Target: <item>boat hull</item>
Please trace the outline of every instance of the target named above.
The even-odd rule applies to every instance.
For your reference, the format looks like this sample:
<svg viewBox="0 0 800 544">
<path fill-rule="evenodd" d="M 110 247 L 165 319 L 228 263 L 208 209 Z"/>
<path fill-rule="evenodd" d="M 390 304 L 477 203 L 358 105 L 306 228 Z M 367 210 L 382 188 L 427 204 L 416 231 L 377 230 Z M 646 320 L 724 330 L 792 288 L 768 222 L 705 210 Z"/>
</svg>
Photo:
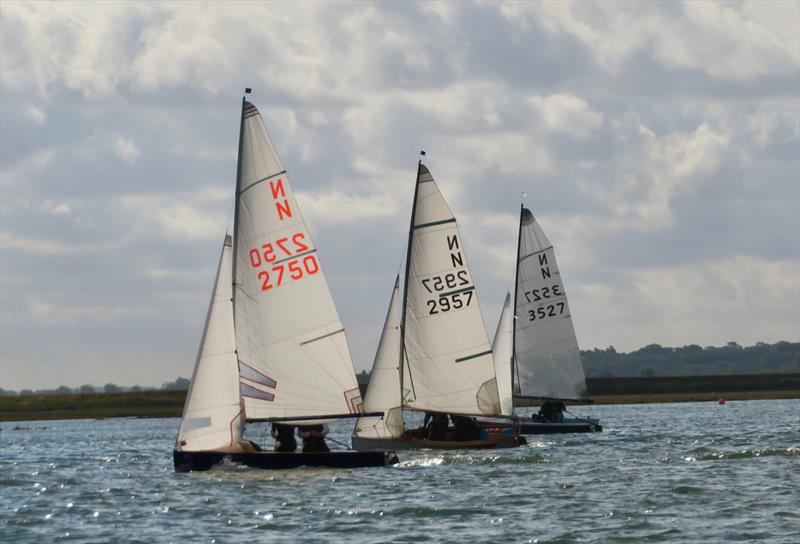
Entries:
<svg viewBox="0 0 800 544">
<path fill-rule="evenodd" d="M 352 436 L 352 445 L 354 449 L 363 450 L 380 450 L 384 449 L 399 450 L 418 450 L 429 449 L 448 450 L 481 449 L 511 448 L 528 444 L 523 436 L 502 435 L 478 440 L 456 441 L 435 441 L 403 435 L 397 438 L 368 438 Z"/>
<path fill-rule="evenodd" d="M 520 434 L 526 435 L 549 434 L 602 432 L 602 426 L 598 419 L 587 418 L 583 419 L 573 418 L 568 418 L 560 422 L 553 422 L 539 421 L 532 418 L 518 418 L 514 421 L 508 420 L 485 418 L 475 418 L 480 428 L 496 427 L 503 428 L 516 428 Z"/>
<path fill-rule="evenodd" d="M 338 451 L 309 453 L 267 452 L 227 453 L 210 451 L 188 452 L 173 450 L 175 472 L 206 471 L 224 462 L 229 462 L 254 468 L 277 470 L 305 467 L 352 468 L 375 467 L 392 465 L 398 462 L 397 456 L 392 451 Z"/>
</svg>

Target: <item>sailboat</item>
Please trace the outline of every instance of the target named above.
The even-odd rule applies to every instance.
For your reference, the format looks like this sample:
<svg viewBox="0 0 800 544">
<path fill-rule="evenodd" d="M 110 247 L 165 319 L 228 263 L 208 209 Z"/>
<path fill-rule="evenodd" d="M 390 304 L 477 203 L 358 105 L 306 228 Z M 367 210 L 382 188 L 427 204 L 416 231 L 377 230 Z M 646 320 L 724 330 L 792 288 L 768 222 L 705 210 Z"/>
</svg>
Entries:
<svg viewBox="0 0 800 544">
<path fill-rule="evenodd" d="M 542 401 L 542 410 L 535 416 L 515 419 L 522 434 L 540 434 L 602 431 L 602 427 L 597 419 L 573 417 L 565 418 L 562 412 L 565 401 L 580 403 L 590 402 L 587 397 L 584 371 L 565 290 L 557 264 L 553 247 L 530 210 L 521 205 L 518 240 L 514 303 L 511 302 L 511 293 L 507 294 L 493 343 L 502 415 L 513 415 L 514 402 L 525 399 Z M 504 425 L 502 419 L 478 419 L 480 425 L 491 426 Z"/>
<path fill-rule="evenodd" d="M 192 381 L 173 453 L 175 471 L 205 470 L 226 460 L 256 468 L 292 468 L 302 466 L 348 467 L 381 466 L 398 462 L 394 453 L 381 451 L 269 452 L 242 437 L 247 421 L 281 422 L 290 425 L 309 425 L 363 414 L 363 408 L 344 329 L 324 276 L 318 254 L 296 200 L 284 168 L 255 106 L 243 97 L 240 130 L 233 235 L 225 238 Z"/>
<path fill-rule="evenodd" d="M 426 448 L 449 449 L 511 447 L 525 443 L 524 438 L 512 432 L 482 432 L 475 427 L 476 436 L 465 437 L 464 428 L 447 427 L 447 414 L 456 415 L 454 421 L 470 423 L 472 415 L 500 415 L 498 390 L 492 354 L 456 220 L 427 167 L 419 161 L 409 232 L 403 293 L 400 297 L 399 276 L 395 279 L 386 319 L 373 366 L 364 403 L 365 411 L 384 412 L 384 418 L 364 417 L 357 419 L 352 442 L 354 448 L 422 449 Z M 429 428 L 406 429 L 403 416 L 404 409 L 422 411 L 445 423 L 434 438 Z"/>
</svg>

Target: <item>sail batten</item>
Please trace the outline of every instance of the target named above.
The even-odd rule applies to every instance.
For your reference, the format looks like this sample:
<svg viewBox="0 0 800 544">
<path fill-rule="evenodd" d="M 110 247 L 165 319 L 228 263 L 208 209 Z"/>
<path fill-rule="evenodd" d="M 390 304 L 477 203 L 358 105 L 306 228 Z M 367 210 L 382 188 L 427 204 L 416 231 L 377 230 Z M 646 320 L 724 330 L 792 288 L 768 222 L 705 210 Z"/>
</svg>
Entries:
<svg viewBox="0 0 800 544">
<path fill-rule="evenodd" d="M 556 260 L 553 247 L 531 212 L 523 206 L 520 221 L 515 309 L 514 349 L 516 361 L 515 370 L 515 397 L 551 399 L 583 399 L 586 395 L 585 378 L 578 345 L 564 287 Z"/>
</svg>

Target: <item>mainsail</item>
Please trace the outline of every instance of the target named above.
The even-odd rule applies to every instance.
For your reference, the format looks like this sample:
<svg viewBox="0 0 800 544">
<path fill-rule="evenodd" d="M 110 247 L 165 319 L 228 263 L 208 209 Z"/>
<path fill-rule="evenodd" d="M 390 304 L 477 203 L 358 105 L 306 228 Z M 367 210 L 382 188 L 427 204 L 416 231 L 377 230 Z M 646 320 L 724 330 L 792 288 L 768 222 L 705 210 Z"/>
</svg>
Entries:
<svg viewBox="0 0 800 544">
<path fill-rule="evenodd" d="M 242 415 L 239 396 L 239 381 L 234 334 L 231 295 L 231 236 L 226 236 L 219 262 L 213 291 L 192 379 L 185 406 L 177 440 L 177 448 L 186 451 L 212 450 L 233 446 L 241 439 L 242 425 Z"/>
<path fill-rule="evenodd" d="M 502 310 L 492 345 L 492 350 L 497 380 L 497 385 L 500 402 L 501 414 L 509 416 L 513 414 L 512 381 L 513 334 L 513 312 L 510 293 L 507 293 Z"/>
<path fill-rule="evenodd" d="M 420 163 L 418 172 L 409 238 L 403 325 L 403 346 L 408 365 L 401 375 L 404 390 L 411 386 L 411 394 L 403 398 L 404 405 L 412 409 L 470 415 L 498 414 L 500 410 L 493 359 L 470 271 L 455 218 L 428 169 Z"/>
<path fill-rule="evenodd" d="M 355 428 L 356 436 L 367 438 L 389 438 L 402 436 L 404 428 L 401 401 L 401 395 L 399 371 L 400 341 L 400 324 L 399 275 L 395 281 L 386 318 L 371 372 L 370 379 L 364 402 L 364 412 L 383 411 L 386 417 L 363 417 L 358 419 Z"/>
<path fill-rule="evenodd" d="M 267 133 L 258 110 L 251 103 L 244 101 L 241 125 L 235 213 L 233 309 L 241 388 L 247 420 L 259 419 L 318 416 L 361 412 L 361 401 L 345 333 L 326 281 L 316 249 L 297 203 L 285 170 Z"/>
<path fill-rule="evenodd" d="M 530 211 L 523 207 L 521 211 L 519 239 L 515 315 L 515 340 L 514 344 L 516 363 L 515 394 L 526 397 L 569 399 L 583 399 L 586 394 L 585 379 L 578 346 L 564 288 L 555 258 L 553 247 Z"/>
</svg>

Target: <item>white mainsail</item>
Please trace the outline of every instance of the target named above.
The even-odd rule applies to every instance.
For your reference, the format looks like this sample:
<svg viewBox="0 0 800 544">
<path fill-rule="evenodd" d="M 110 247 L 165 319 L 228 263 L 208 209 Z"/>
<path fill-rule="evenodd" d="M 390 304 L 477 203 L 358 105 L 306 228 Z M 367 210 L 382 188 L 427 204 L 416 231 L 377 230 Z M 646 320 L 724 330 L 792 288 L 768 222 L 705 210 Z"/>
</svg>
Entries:
<svg viewBox="0 0 800 544">
<path fill-rule="evenodd" d="M 284 168 L 267 133 L 258 110 L 250 102 L 244 102 L 240 139 L 234 245 L 234 319 L 242 395 L 247 419 L 318 416 L 361 412 L 361 400 L 345 333 L 325 278 L 318 255 L 297 203 Z"/>
<path fill-rule="evenodd" d="M 492 350 L 497 380 L 497 385 L 500 402 L 501 414 L 509 416 L 513 414 L 513 407 L 511 367 L 513 354 L 513 312 L 510 293 L 507 292 L 492 345 Z"/>
<path fill-rule="evenodd" d="M 396 438 L 403 434 L 404 428 L 401 399 L 399 368 L 401 335 L 400 334 L 400 324 L 399 275 L 395 281 L 388 310 L 371 373 L 367 391 L 364 401 L 364 412 L 384 411 L 385 417 L 363 417 L 358 419 L 355 428 L 356 436 L 367 438 Z"/>
<path fill-rule="evenodd" d="M 516 294 L 515 321 L 516 394 L 528 397 L 567 399 L 583 399 L 586 394 L 585 379 L 578 346 L 563 284 L 556 261 L 553 247 L 530 211 L 523 207 L 521 211 Z"/>
<path fill-rule="evenodd" d="M 418 172 L 411 226 L 405 295 L 404 346 L 408 370 L 403 372 L 402 383 L 404 389 L 411 388 L 411 395 L 403 399 L 405 405 L 412 409 L 470 415 L 497 415 L 500 410 L 493 359 L 479 305 L 455 217 L 445 201 L 428 169 L 420 163 Z"/>
<path fill-rule="evenodd" d="M 179 430 L 176 447 L 183 451 L 196 451 L 220 449 L 234 446 L 241 439 L 242 425 L 242 413 L 239 395 L 239 381 L 234 334 L 231 295 L 231 236 L 226 236 L 218 267 L 214 286 L 190 388 L 187 397 Z"/>
</svg>

